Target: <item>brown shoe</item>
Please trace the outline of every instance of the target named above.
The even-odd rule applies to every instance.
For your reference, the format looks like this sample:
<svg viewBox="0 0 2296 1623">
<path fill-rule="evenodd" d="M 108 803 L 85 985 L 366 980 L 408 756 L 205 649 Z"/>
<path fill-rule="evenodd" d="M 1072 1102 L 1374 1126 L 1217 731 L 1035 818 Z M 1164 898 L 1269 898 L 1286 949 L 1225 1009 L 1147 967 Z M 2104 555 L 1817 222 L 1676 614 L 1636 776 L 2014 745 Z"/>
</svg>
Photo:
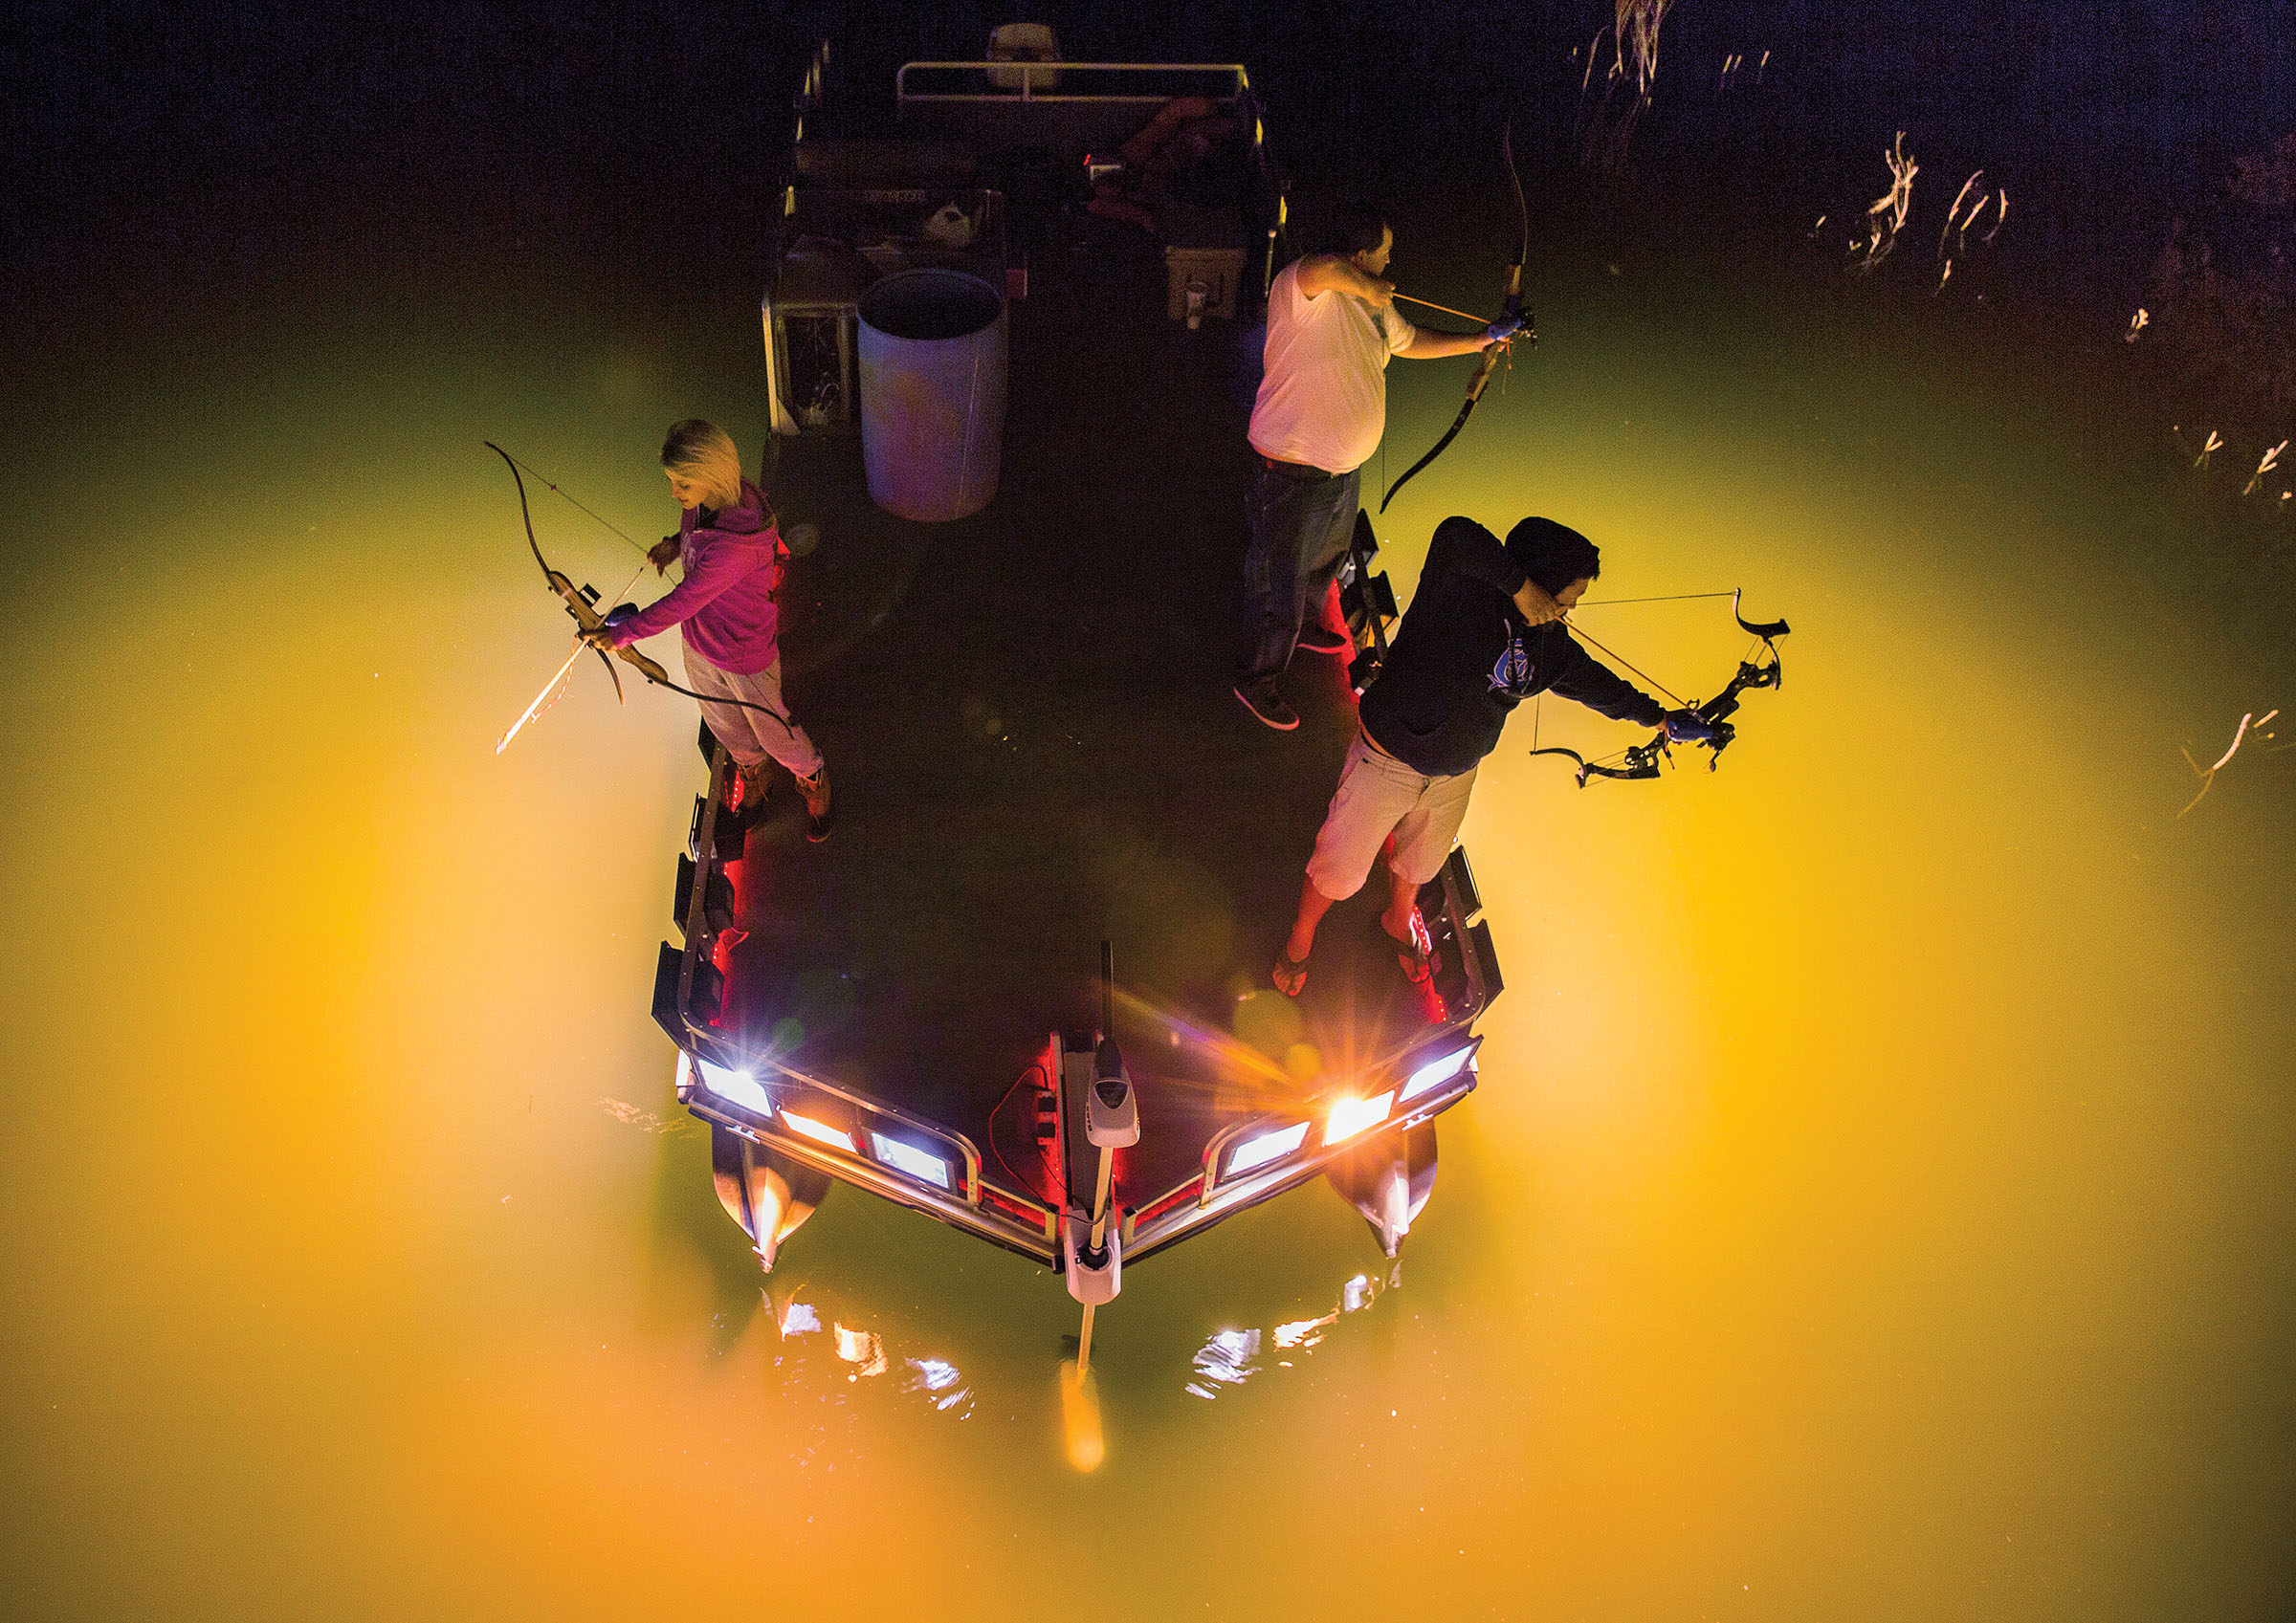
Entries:
<svg viewBox="0 0 2296 1623">
<path fill-rule="evenodd" d="M 831 830 L 831 795 L 827 765 L 811 779 L 799 779 L 795 781 L 805 799 L 808 817 L 806 835 L 809 842 L 818 843 L 827 840 Z"/>
<path fill-rule="evenodd" d="M 765 757 L 753 764 L 739 766 L 735 776 L 734 792 L 729 809 L 745 818 L 753 820 L 764 805 L 770 790 L 770 757 Z"/>
</svg>

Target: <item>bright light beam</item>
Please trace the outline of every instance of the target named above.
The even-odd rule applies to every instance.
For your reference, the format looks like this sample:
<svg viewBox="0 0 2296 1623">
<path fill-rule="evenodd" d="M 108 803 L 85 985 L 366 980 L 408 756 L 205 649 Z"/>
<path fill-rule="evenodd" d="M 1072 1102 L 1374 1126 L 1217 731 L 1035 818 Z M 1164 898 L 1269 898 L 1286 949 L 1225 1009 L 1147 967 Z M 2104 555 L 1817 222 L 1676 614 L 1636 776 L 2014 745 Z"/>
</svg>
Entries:
<svg viewBox="0 0 2296 1623">
<path fill-rule="evenodd" d="M 545 707 L 545 703 L 566 679 L 574 664 L 585 650 L 585 646 L 578 638 L 574 648 L 565 662 L 496 745 L 494 753 L 498 757 L 526 723 Z"/>
<path fill-rule="evenodd" d="M 494 753 L 498 756 L 504 751 L 509 743 L 529 720 L 533 719 L 542 709 L 547 708 L 545 702 L 562 682 L 565 681 L 574 664 L 585 650 L 585 644 L 578 633 L 573 650 L 551 681 L 540 693 L 497 742 Z M 647 561 L 642 561 L 638 569 L 616 596 L 617 603 L 632 589 L 641 577 Z"/>
</svg>

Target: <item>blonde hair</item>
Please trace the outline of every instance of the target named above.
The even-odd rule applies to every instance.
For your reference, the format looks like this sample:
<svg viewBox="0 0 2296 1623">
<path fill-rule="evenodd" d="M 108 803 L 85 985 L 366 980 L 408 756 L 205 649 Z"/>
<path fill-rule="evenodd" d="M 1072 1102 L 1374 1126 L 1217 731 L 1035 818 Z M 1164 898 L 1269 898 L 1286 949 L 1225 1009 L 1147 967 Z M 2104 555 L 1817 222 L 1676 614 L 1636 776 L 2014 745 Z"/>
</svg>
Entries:
<svg viewBox="0 0 2296 1623">
<path fill-rule="evenodd" d="M 688 419 L 672 426 L 662 447 L 660 461 L 665 470 L 699 484 L 705 493 L 706 504 L 716 510 L 740 505 L 742 477 L 739 451 L 730 435 L 705 420 Z"/>
</svg>

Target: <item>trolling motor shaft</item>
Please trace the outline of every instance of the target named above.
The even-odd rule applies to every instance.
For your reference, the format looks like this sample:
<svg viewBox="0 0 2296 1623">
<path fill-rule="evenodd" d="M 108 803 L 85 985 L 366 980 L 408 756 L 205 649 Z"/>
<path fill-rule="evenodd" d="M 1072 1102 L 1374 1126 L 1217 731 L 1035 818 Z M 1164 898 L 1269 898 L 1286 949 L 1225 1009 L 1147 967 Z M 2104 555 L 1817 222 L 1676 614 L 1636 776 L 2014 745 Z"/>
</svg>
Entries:
<svg viewBox="0 0 2296 1623">
<path fill-rule="evenodd" d="M 1114 1035 L 1113 948 L 1104 940 L 1102 1024 L 1090 1048 L 1063 1053 L 1060 1124 L 1062 1155 L 1069 1192 L 1062 1228 L 1066 1281 L 1071 1295 L 1084 1308 L 1077 1363 L 1080 1375 L 1088 1370 L 1094 1309 L 1117 1295 L 1121 1283 L 1121 1236 L 1114 1225 L 1112 1197 L 1115 1151 L 1136 1145 L 1140 1135 L 1137 1098 Z M 1088 1158 L 1092 1169 L 1090 1205 L 1081 1208 L 1073 1198 Z"/>
</svg>

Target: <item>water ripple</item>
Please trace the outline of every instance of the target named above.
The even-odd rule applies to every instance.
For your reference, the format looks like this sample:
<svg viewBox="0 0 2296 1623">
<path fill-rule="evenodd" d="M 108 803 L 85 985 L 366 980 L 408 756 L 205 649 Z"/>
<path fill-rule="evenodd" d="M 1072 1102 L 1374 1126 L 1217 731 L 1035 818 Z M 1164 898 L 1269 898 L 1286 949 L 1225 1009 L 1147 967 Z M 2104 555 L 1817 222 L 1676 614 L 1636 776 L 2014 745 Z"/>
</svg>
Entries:
<svg viewBox="0 0 2296 1623">
<path fill-rule="evenodd" d="M 1263 1330 L 1255 1328 L 1218 1330 L 1190 1359 L 1194 1377 L 1185 1384 L 1185 1393 L 1209 1401 L 1265 1371 L 1261 1362 Z M 1336 1305 L 1327 1314 L 1277 1324 L 1267 1332 L 1278 1351 L 1305 1354 L 1323 1342 L 1325 1330 L 1337 1325 L 1344 1314 L 1358 1312 L 1370 1306 L 1383 1291 L 1401 1283 L 1400 1261 L 1386 1279 L 1373 1274 L 1358 1274 L 1341 1284 Z M 1273 1367 L 1292 1368 L 1292 1358 L 1278 1358 Z"/>
</svg>

